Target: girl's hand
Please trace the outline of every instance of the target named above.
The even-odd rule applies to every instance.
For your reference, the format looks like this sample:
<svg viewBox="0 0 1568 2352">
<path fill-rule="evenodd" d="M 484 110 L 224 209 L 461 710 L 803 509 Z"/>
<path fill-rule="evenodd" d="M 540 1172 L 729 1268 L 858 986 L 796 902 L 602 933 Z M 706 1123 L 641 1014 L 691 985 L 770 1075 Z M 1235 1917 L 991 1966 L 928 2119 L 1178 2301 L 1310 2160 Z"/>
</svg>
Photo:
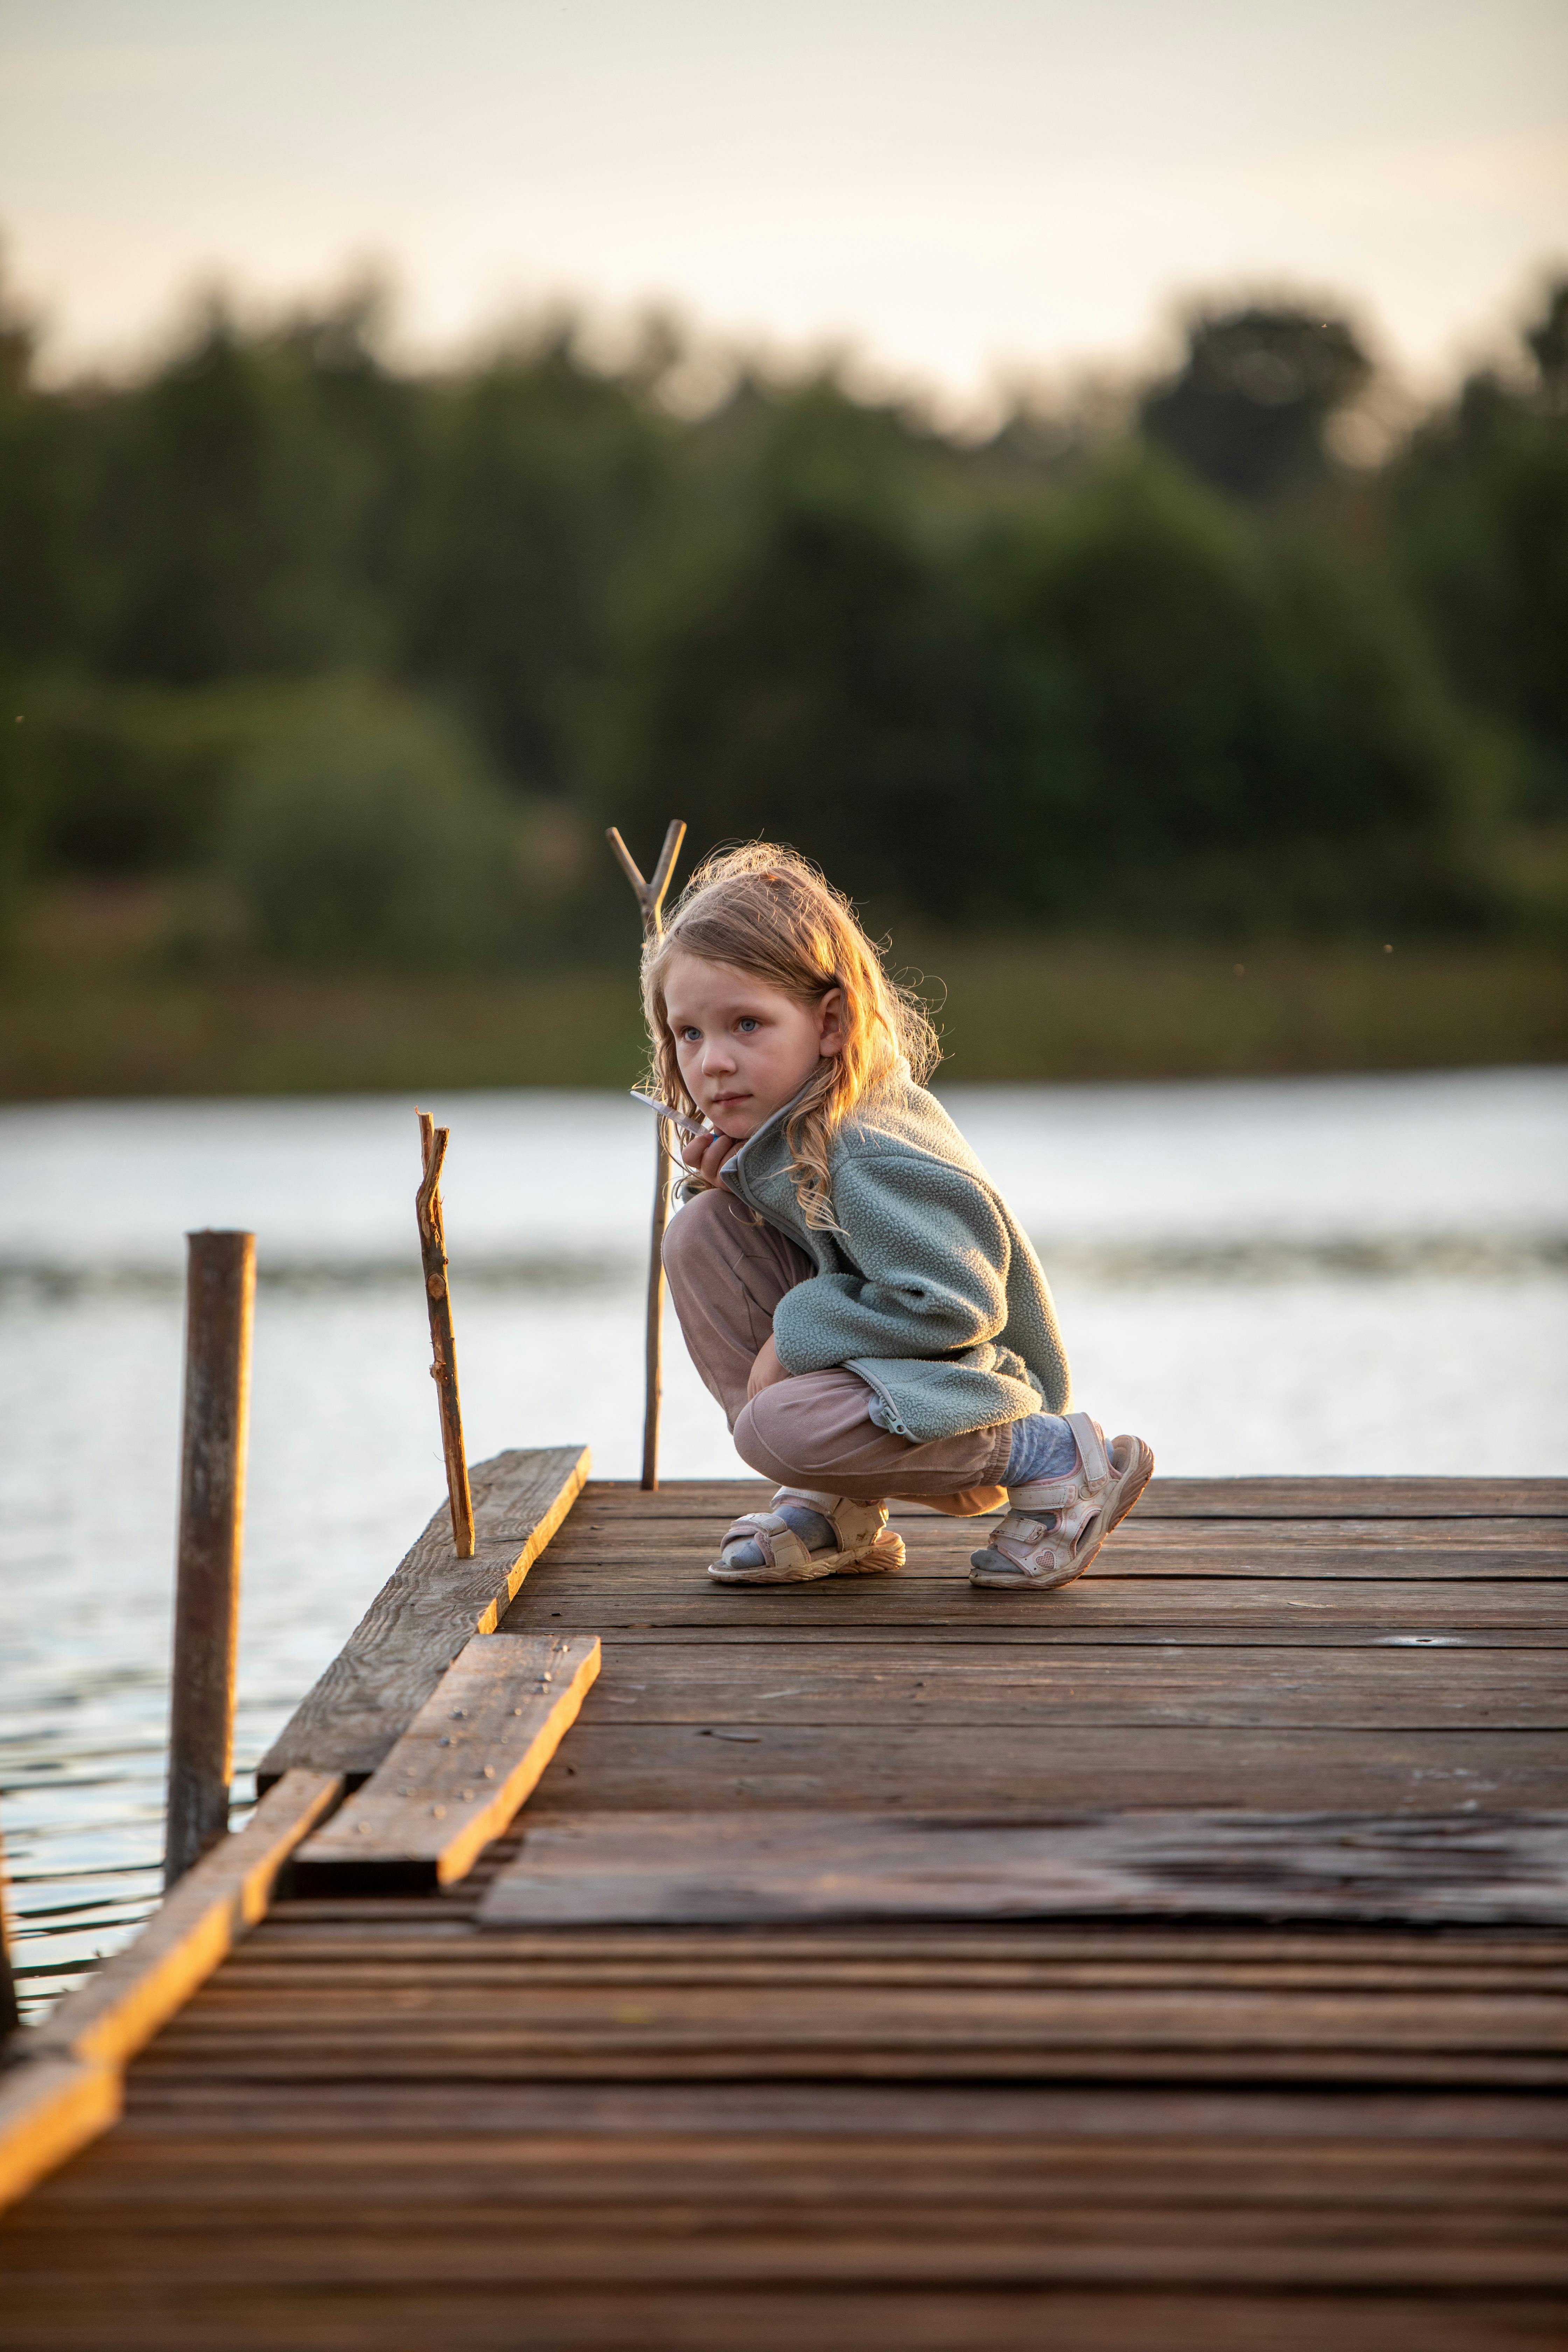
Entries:
<svg viewBox="0 0 1568 2352">
<path fill-rule="evenodd" d="M 718 1185 L 721 1168 L 735 1150 L 736 1145 L 732 1138 L 716 1131 L 699 1136 L 686 1137 L 682 1142 L 681 1158 L 686 1167 L 710 1183 Z"/>
<path fill-rule="evenodd" d="M 748 1379 L 747 1391 L 748 1399 L 753 1398 L 763 1390 L 790 1378 L 780 1361 L 771 1333 L 756 1357 Z"/>
</svg>

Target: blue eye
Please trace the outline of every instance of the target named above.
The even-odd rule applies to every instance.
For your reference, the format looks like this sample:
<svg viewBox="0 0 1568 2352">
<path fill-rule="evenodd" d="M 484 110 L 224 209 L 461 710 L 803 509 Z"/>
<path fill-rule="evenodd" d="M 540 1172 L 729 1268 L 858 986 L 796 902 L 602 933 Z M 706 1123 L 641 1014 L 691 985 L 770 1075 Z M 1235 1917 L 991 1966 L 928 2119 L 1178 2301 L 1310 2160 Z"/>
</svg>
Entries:
<svg viewBox="0 0 1568 2352">
<path fill-rule="evenodd" d="M 682 1028 L 679 1034 L 680 1042 L 689 1043 L 697 1041 L 700 1035 L 700 1031 L 694 1026 L 689 1025 Z"/>
<path fill-rule="evenodd" d="M 759 1024 L 754 1016 L 744 1016 L 738 1022 L 737 1026 L 743 1032 L 750 1032 L 757 1028 Z"/>
</svg>

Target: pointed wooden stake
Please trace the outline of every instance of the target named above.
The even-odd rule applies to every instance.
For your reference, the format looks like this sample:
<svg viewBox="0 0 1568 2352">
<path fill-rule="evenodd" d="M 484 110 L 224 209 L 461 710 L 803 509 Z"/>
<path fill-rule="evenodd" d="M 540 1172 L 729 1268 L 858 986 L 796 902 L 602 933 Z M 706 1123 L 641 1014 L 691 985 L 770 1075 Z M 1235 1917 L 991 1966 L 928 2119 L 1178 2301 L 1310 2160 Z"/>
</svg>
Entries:
<svg viewBox="0 0 1568 2352">
<path fill-rule="evenodd" d="M 645 1422 L 641 1487 L 647 1492 L 658 1488 L 658 1457 L 662 1383 L 662 1315 L 664 1293 L 662 1244 L 668 1215 L 672 1165 L 666 1133 L 667 1121 L 656 1122 L 656 1175 L 647 1304 Z M 684 820 L 671 820 L 652 877 L 646 881 L 616 827 L 608 827 L 606 837 L 638 900 L 646 940 L 658 940 L 662 934 L 662 906 L 687 828 Z"/>
<path fill-rule="evenodd" d="M 433 1353 L 431 1375 L 437 1385 L 455 1551 L 458 1559 L 471 1559 L 475 1550 L 474 1519 L 462 1428 L 439 1181 L 449 1136 L 447 1128 L 436 1128 L 429 1115 L 417 1111 L 425 1167 L 416 1195 L 416 1211 Z"/>
</svg>

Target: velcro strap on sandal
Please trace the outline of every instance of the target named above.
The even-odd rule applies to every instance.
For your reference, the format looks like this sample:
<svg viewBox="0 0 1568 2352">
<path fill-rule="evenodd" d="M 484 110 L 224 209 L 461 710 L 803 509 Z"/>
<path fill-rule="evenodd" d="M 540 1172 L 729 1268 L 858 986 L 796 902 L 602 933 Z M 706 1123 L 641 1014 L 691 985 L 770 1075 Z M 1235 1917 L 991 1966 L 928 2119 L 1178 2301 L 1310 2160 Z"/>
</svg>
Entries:
<svg viewBox="0 0 1568 2352">
<path fill-rule="evenodd" d="M 860 1501 L 834 1494 L 788 1487 L 778 1489 L 773 1497 L 775 1508 L 787 1500 L 805 1502 L 823 1514 L 833 1527 L 838 1550 L 847 1553 L 855 1552 L 873 1541 L 888 1520 L 885 1503 Z"/>
<path fill-rule="evenodd" d="M 1100 1429 L 1088 1413 L 1073 1412 L 1065 1416 L 1068 1427 L 1072 1430 L 1082 1466 L 1083 1483 L 1092 1492 L 1102 1489 L 1110 1481 L 1111 1471 Z"/>
<path fill-rule="evenodd" d="M 1026 1577 L 1038 1577 L 1059 1565 L 1062 1549 L 1054 1529 L 1026 1515 L 1011 1512 L 992 1533 L 989 1548 Z"/>
<path fill-rule="evenodd" d="M 754 1538 L 761 1545 L 766 1563 L 773 1567 L 796 1568 L 805 1565 L 811 1555 L 796 1532 L 775 1510 L 748 1515 L 733 1523 L 721 1544 L 721 1559 L 732 1545 Z"/>
</svg>

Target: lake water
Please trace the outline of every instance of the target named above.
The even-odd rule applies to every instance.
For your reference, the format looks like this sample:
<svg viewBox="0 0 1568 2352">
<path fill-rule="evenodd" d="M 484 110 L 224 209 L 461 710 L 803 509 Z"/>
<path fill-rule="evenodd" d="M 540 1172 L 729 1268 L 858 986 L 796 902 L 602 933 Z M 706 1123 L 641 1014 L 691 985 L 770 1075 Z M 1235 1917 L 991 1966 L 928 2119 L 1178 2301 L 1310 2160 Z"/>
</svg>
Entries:
<svg viewBox="0 0 1568 2352">
<path fill-rule="evenodd" d="M 181 1369 L 183 1232 L 199 1224 L 254 1229 L 259 1266 L 236 1789 L 443 1495 L 412 1204 L 419 1150 L 409 1101 L 354 1099 L 51 1106 L 0 1112 L 0 1813 L 10 1855 L 24 1994 L 36 2009 L 128 1934 L 158 1891 Z M 1118 1087 L 951 1088 L 944 1097 L 1037 1241 L 1058 1293 L 1080 1402 L 1110 1428 L 1141 1431 L 1168 1473 L 1568 1474 L 1568 1071 Z M 646 1114 L 613 1097 L 520 1092 L 426 1097 L 454 1133 L 444 1191 L 467 1429 L 474 1459 L 507 1445 L 587 1441 L 601 1475 L 636 1475 L 640 1450 L 642 1288 L 652 1140 Z M 721 1419 L 689 1369 L 671 1319 L 662 1467 L 672 1477 L 737 1470 Z"/>
</svg>

